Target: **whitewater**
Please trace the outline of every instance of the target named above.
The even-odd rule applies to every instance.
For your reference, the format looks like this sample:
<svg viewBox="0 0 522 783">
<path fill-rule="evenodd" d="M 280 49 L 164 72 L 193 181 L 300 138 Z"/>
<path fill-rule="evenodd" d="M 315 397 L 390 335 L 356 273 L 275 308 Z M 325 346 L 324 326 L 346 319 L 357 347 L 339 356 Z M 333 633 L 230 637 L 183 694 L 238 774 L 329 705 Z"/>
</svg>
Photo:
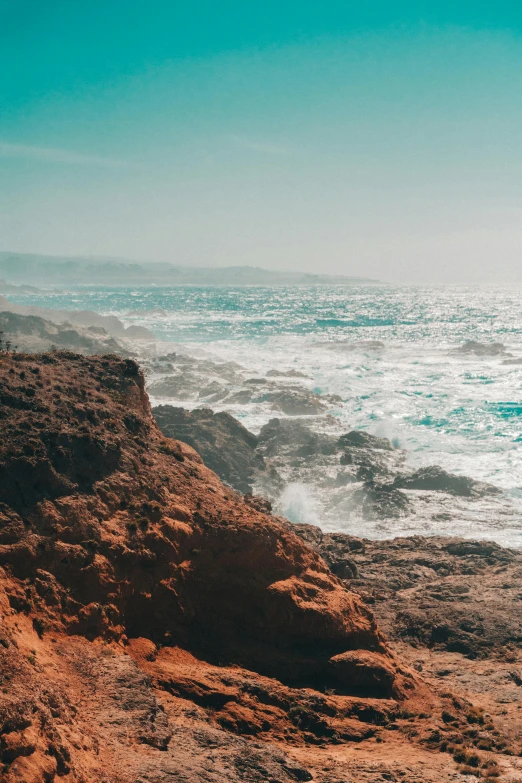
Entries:
<svg viewBox="0 0 522 783">
<path fill-rule="evenodd" d="M 243 370 L 243 379 L 263 378 L 271 371 L 300 373 L 291 382 L 322 396 L 338 395 L 325 414 L 302 417 L 317 430 L 342 433 L 357 428 L 391 440 L 395 446 L 406 450 L 411 468 L 440 464 L 445 470 L 493 484 L 503 490 L 502 498 L 477 501 L 464 509 L 456 502 L 440 501 L 440 508 L 431 507 L 414 518 L 374 521 L 336 516 L 315 489 L 297 481 L 285 490 L 278 509 L 296 521 L 315 522 L 327 528 L 378 537 L 417 533 L 462 535 L 494 539 L 507 546 L 522 546 L 522 364 L 515 361 L 522 357 L 522 288 L 512 287 L 431 287 L 374 285 L 357 287 L 169 287 L 125 288 L 88 287 L 72 290 L 58 290 L 9 296 L 17 304 L 66 309 L 87 309 L 118 316 L 124 323 L 146 326 L 154 333 L 157 343 L 146 347 L 149 356 L 176 352 L 215 362 L 233 362 Z M 254 433 L 276 414 L 266 401 L 231 402 L 224 399 L 211 404 L 213 410 L 227 410 Z M 152 400 L 191 408 L 205 403 L 197 397 Z M 484 354 L 458 351 L 466 341 L 476 341 L 488 346 Z"/>
</svg>

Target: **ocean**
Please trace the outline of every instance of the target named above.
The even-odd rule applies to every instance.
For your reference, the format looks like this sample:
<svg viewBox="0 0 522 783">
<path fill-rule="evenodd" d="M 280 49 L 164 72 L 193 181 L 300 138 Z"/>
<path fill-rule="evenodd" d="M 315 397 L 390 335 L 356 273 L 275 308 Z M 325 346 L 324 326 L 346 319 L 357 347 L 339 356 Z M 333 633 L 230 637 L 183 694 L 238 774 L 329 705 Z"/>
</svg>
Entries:
<svg viewBox="0 0 522 783">
<path fill-rule="evenodd" d="M 391 439 L 394 445 L 405 450 L 410 468 L 439 464 L 448 471 L 491 483 L 503 490 L 501 498 L 475 501 L 461 509 L 457 501 L 403 519 L 371 521 L 332 511 L 318 489 L 295 481 L 277 509 L 296 521 L 315 522 L 327 528 L 378 537 L 416 533 L 461 535 L 494 539 L 505 545 L 522 546 L 522 363 L 515 363 L 522 355 L 522 288 L 513 287 L 429 287 L 380 285 L 359 287 L 181 287 L 117 288 L 95 287 L 10 296 L 18 304 L 65 309 L 88 309 L 118 316 L 126 325 L 137 324 L 148 327 L 158 340 L 155 348 L 147 348 L 145 354 L 185 353 L 201 361 L 236 363 L 241 382 L 229 378 L 230 393 L 247 379 L 264 378 L 269 371 L 302 373 L 290 382 L 329 399 L 328 412 L 303 417 L 314 429 L 340 433 L 356 428 Z M 261 397 L 241 402 L 233 393 L 210 404 L 214 410 L 227 410 L 254 432 L 278 413 Z M 156 399 L 152 401 L 194 407 L 206 403 L 197 395 Z M 489 346 L 466 353 L 458 350 L 469 340 Z"/>
</svg>

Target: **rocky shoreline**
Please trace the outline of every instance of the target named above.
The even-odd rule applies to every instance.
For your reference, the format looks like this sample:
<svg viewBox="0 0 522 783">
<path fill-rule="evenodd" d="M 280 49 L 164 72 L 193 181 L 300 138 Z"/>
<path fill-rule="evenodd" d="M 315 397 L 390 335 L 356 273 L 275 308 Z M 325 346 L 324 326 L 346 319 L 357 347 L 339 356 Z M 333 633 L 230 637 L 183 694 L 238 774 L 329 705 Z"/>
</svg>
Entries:
<svg viewBox="0 0 522 783">
<path fill-rule="evenodd" d="M 323 783 L 400 780 L 410 783 L 488 779 L 521 780 L 522 633 L 518 611 L 522 555 L 485 542 L 422 538 L 370 541 L 292 523 L 269 513 L 268 501 L 223 485 L 192 448 L 161 433 L 152 417 L 142 376 L 135 362 L 117 357 L 88 357 L 56 351 L 42 356 L 1 354 L 0 531 L 1 639 L 0 750 L 5 783 L 60 781 L 122 783 L 168 781 L 317 781 Z M 238 459 L 220 466 L 238 474 L 243 461 L 238 450 L 255 445 L 221 416 L 220 440 L 206 445 L 223 453 L 235 443 Z M 342 442 L 342 455 L 370 451 L 396 456 L 386 443 L 361 443 L 353 434 Z M 254 459 L 251 468 L 281 478 L 276 465 L 270 465 L 270 438 L 265 439 L 263 460 Z M 178 413 L 179 418 L 189 441 L 192 422 Z M 314 442 L 311 454 L 323 453 L 325 446 Z M 345 461 L 351 471 L 362 467 Z"/>
</svg>

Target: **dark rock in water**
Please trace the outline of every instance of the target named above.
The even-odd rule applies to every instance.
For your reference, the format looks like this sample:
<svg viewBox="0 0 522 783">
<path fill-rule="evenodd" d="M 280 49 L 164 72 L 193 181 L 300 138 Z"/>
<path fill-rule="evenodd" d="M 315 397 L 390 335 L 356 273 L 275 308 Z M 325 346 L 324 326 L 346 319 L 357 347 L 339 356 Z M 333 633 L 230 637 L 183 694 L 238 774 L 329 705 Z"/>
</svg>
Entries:
<svg viewBox="0 0 522 783">
<path fill-rule="evenodd" d="M 123 333 L 126 338 L 140 340 L 154 340 L 155 338 L 154 334 L 150 330 L 145 327 L 138 325 L 131 325 L 124 329 L 124 333 Z"/>
<path fill-rule="evenodd" d="M 288 371 L 280 371 L 273 369 L 274 370 L 269 370 L 266 374 L 267 377 L 276 377 L 299 378 L 308 378 L 305 374 L 297 370 L 292 369 Z"/>
<path fill-rule="evenodd" d="M 217 402 L 227 397 L 228 393 L 227 389 L 223 387 L 218 381 L 212 381 L 212 382 L 199 391 L 198 397 L 205 400 L 208 403 Z"/>
<path fill-rule="evenodd" d="M 482 343 L 475 341 L 467 341 L 461 346 L 453 350 L 453 352 L 463 354 L 473 354 L 479 356 L 492 356 L 507 355 L 505 346 L 500 343 Z"/>
<path fill-rule="evenodd" d="M 300 421 L 296 421 L 274 418 L 261 428 L 258 440 L 260 451 L 267 457 L 271 457 L 284 455 L 288 458 L 301 457 L 308 457 L 319 454 L 326 455 L 333 455 L 337 452 L 336 438 L 325 434 L 315 432 Z"/>
<path fill-rule="evenodd" d="M 518 357 L 520 358 L 517 358 L 507 359 L 502 362 L 502 365 L 522 365 L 522 358 Z"/>
<path fill-rule="evenodd" d="M 393 479 L 393 474 L 400 470 L 405 458 L 404 452 L 395 448 L 387 438 L 380 438 L 363 431 L 352 431 L 341 436 L 337 442 L 338 448 L 342 450 L 340 465 L 348 466 L 354 471 L 353 476 L 357 481 L 371 481 L 377 477 L 385 478 L 389 480 Z"/>
<path fill-rule="evenodd" d="M 241 404 L 239 405 L 247 404 L 251 402 L 254 391 L 253 389 L 242 389 L 237 392 L 230 395 L 227 399 L 227 403 L 234 404 Z"/>
<path fill-rule="evenodd" d="M 352 447 L 353 446 L 360 448 L 377 449 L 381 449 L 390 451 L 394 450 L 394 447 L 388 439 L 375 436 L 363 431 L 354 431 L 341 435 L 338 442 L 340 448 Z"/>
<path fill-rule="evenodd" d="M 153 408 L 153 414 L 161 431 L 167 436 L 184 442 L 191 446 L 199 453 L 206 465 L 214 471 L 221 479 L 240 492 L 252 493 L 252 476 L 254 469 L 263 471 L 264 467 L 262 458 L 254 452 L 258 442 L 257 437 L 251 433 L 233 417 L 225 412 L 215 413 L 207 408 L 190 411 L 177 407 L 165 405 Z"/>
<path fill-rule="evenodd" d="M 407 495 L 399 490 L 388 484 L 376 484 L 371 480 L 366 482 L 363 488 L 355 490 L 352 496 L 352 501 L 354 508 L 359 507 L 363 517 L 366 519 L 376 519 L 396 518 L 411 512 L 411 507 Z"/>
<path fill-rule="evenodd" d="M 191 400 L 204 399 L 207 403 L 212 403 L 228 397 L 230 385 L 236 385 L 241 381 L 240 366 L 232 362 L 215 362 L 208 359 L 201 359 L 178 353 L 170 353 L 143 362 L 144 369 L 152 378 L 148 386 L 148 390 L 152 396 L 177 400 Z M 163 377 L 155 378 L 155 373 L 161 373 Z"/>
<path fill-rule="evenodd" d="M 270 402 L 274 410 L 279 410 L 286 415 L 292 416 L 307 415 L 316 415 L 322 413 L 328 409 L 327 399 L 313 392 L 297 387 L 294 387 L 266 393 L 258 400 L 261 402 Z"/>
<path fill-rule="evenodd" d="M 451 474 L 436 465 L 417 470 L 414 474 L 396 477 L 394 481 L 394 487 L 398 488 L 445 492 L 456 496 L 467 497 L 478 497 L 489 494 L 499 494 L 500 490 L 491 485 L 476 481 L 468 477 Z"/>
<path fill-rule="evenodd" d="M 158 380 L 149 385 L 149 393 L 155 397 L 162 397 L 173 398 L 179 400 L 187 400 L 192 398 L 196 391 L 197 383 L 197 379 L 188 373 L 178 373 Z"/>
</svg>

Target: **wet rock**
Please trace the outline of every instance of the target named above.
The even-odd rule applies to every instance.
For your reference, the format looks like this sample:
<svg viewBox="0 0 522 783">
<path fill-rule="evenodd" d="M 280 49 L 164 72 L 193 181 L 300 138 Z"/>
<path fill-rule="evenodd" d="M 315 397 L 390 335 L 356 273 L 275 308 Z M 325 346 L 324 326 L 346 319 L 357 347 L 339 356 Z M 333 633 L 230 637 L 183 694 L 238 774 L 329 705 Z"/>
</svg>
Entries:
<svg viewBox="0 0 522 783">
<path fill-rule="evenodd" d="M 279 410 L 286 415 L 292 416 L 309 415 L 317 415 L 327 410 L 329 407 L 326 400 L 322 396 L 310 391 L 296 387 L 266 393 L 258 400 L 261 402 L 269 402 L 273 410 Z"/>
<path fill-rule="evenodd" d="M 155 338 L 154 334 L 150 330 L 145 327 L 138 325 L 131 325 L 124 329 L 124 336 L 129 339 L 134 340 L 154 340 Z"/>
<path fill-rule="evenodd" d="M 477 341 L 470 340 L 465 342 L 462 346 L 453 350 L 454 353 L 465 354 L 463 355 L 469 354 L 486 357 L 493 356 L 510 355 L 506 353 L 506 349 L 504 345 L 500 343 L 481 343 Z"/>
<path fill-rule="evenodd" d="M 293 369 L 286 371 L 281 371 L 273 369 L 266 372 L 266 376 L 270 378 L 278 377 L 295 378 L 308 378 L 305 374 L 297 370 Z"/>
<path fill-rule="evenodd" d="M 479 482 L 464 476 L 460 476 L 449 473 L 438 466 L 431 466 L 417 470 L 413 474 L 396 477 L 393 485 L 398 488 L 445 492 L 454 495 L 464 497 L 480 497 L 490 494 L 499 494 L 500 490 L 493 486 L 485 483 Z"/>
<path fill-rule="evenodd" d="M 305 458 L 317 455 L 334 455 L 337 450 L 336 438 L 326 434 L 315 432 L 302 422 L 274 418 L 261 428 L 258 440 L 259 449 L 267 457 L 283 456 L 289 459 L 301 457 Z"/>
<path fill-rule="evenodd" d="M 514 358 L 510 359 L 507 359 L 502 362 L 502 365 L 522 365 L 522 358 Z"/>
<path fill-rule="evenodd" d="M 353 507 L 359 509 L 364 519 L 376 519 L 396 518 L 411 512 L 411 506 L 406 494 L 388 484 L 377 484 L 371 479 L 366 481 L 363 487 L 354 491 L 352 497 Z"/>
<path fill-rule="evenodd" d="M 354 430 L 339 437 L 338 444 L 341 449 L 348 449 L 352 447 L 393 451 L 394 447 L 388 439 L 384 438 L 380 438 L 364 431 L 356 431 Z"/>
<path fill-rule="evenodd" d="M 152 396 L 160 398 L 163 397 L 181 400 L 186 400 L 190 399 L 196 394 L 199 383 L 199 378 L 192 373 L 186 372 L 184 373 L 174 374 L 158 380 L 149 385 L 149 392 Z"/>
</svg>

